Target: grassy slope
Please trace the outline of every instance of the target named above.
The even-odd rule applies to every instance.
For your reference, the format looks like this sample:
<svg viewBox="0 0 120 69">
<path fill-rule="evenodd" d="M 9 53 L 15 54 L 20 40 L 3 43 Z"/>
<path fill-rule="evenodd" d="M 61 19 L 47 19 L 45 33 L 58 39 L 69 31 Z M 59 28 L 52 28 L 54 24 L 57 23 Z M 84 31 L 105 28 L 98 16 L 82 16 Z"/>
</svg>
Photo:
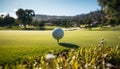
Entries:
<svg viewBox="0 0 120 69">
<path fill-rule="evenodd" d="M 31 56 L 36 55 L 38 56 L 46 53 L 50 51 L 51 50 L 55 50 L 57 51 L 62 50 L 66 48 L 70 48 L 65 46 L 69 46 L 67 45 L 76 46 L 81 46 L 79 47 L 88 46 L 97 46 L 99 42 L 101 37 L 103 37 L 106 41 L 106 45 L 109 46 L 115 46 L 120 44 L 120 31 L 78 31 L 80 30 L 76 31 L 65 31 L 65 35 L 63 39 L 62 39 L 59 41 L 64 44 L 59 45 L 56 41 L 56 40 L 52 38 L 51 31 L 7 31 L 3 30 L 5 31 L 0 31 L 0 64 L 6 62 L 10 62 L 15 60 L 19 58 L 21 58 L 25 56 Z M 75 45 L 72 45 L 73 44 Z"/>
<path fill-rule="evenodd" d="M 92 28 L 92 31 L 120 31 L 120 26 L 117 26 L 113 27 L 102 27 Z"/>
<path fill-rule="evenodd" d="M 6 27 L 8 26 L 1 27 L 0 25 L 0 30 L 24 30 L 24 27 L 22 26 L 18 26 Z M 52 30 L 58 26 L 43 26 L 45 27 L 41 27 L 41 30 Z M 39 27 L 27 26 L 27 30 L 40 30 L 40 28 Z"/>
</svg>

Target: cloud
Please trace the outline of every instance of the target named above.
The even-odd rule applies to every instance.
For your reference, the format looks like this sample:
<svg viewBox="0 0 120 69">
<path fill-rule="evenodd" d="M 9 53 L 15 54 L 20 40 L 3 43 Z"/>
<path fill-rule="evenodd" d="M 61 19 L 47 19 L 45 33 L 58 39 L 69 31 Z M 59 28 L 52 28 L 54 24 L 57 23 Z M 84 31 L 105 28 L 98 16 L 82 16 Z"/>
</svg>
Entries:
<svg viewBox="0 0 120 69">
<path fill-rule="evenodd" d="M 2 15 L 6 16 L 8 14 L 12 17 L 17 18 L 16 14 L 14 13 L 2 12 L 4 13 L 0 13 L 0 15 Z"/>
<path fill-rule="evenodd" d="M 14 12 L 18 11 L 16 10 L 18 9 L 13 9 Z"/>
</svg>

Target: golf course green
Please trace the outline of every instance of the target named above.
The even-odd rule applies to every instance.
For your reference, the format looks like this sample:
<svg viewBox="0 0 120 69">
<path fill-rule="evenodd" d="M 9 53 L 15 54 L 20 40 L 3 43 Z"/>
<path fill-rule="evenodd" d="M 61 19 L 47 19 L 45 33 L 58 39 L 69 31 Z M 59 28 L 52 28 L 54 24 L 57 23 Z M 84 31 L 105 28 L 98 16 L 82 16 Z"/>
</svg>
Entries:
<svg viewBox="0 0 120 69">
<path fill-rule="evenodd" d="M 1 30 L 0 33 L 0 64 L 9 63 L 13 62 L 18 59 L 23 57 L 30 56 L 39 56 L 48 53 L 50 51 L 54 51 L 58 52 L 62 50 L 72 48 L 85 47 L 89 47 L 98 46 L 99 43 L 102 37 L 105 41 L 105 46 L 115 46 L 120 45 L 120 31 L 82 31 L 78 30 L 72 31 L 64 31 L 64 36 L 57 44 L 57 42 L 52 36 L 52 31 L 30 31 L 14 30 Z"/>
</svg>

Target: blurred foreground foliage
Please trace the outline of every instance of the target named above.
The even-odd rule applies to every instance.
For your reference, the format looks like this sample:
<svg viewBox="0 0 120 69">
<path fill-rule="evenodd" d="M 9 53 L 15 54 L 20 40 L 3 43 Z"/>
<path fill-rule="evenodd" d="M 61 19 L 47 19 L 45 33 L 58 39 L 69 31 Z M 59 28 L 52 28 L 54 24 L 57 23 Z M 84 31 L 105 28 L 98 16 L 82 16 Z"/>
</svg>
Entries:
<svg viewBox="0 0 120 69">
<path fill-rule="evenodd" d="M 21 59 L 19 59 L 15 62 L 10 64 L 5 64 L 0 66 L 1 69 L 119 69 L 120 67 L 120 53 L 119 48 L 118 46 L 112 47 L 103 46 L 100 46 L 96 47 L 80 47 L 82 48 L 74 49 L 64 50 L 59 53 L 54 52 L 56 51 L 51 51 L 49 54 L 50 55 L 50 54 L 53 56 L 48 56 L 46 58 L 46 55 L 49 55 L 47 54 L 43 55 L 45 56 L 39 56 L 25 57 Z"/>
</svg>

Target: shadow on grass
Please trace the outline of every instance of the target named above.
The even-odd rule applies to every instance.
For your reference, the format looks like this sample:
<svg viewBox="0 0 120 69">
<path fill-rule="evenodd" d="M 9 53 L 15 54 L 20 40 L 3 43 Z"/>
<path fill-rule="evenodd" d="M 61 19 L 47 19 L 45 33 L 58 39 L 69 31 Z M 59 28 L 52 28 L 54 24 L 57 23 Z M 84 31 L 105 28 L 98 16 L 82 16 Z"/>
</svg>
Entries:
<svg viewBox="0 0 120 69">
<path fill-rule="evenodd" d="M 59 45 L 64 47 L 71 48 L 76 48 L 74 49 L 79 48 L 79 46 L 74 44 L 68 43 L 58 43 Z"/>
</svg>

